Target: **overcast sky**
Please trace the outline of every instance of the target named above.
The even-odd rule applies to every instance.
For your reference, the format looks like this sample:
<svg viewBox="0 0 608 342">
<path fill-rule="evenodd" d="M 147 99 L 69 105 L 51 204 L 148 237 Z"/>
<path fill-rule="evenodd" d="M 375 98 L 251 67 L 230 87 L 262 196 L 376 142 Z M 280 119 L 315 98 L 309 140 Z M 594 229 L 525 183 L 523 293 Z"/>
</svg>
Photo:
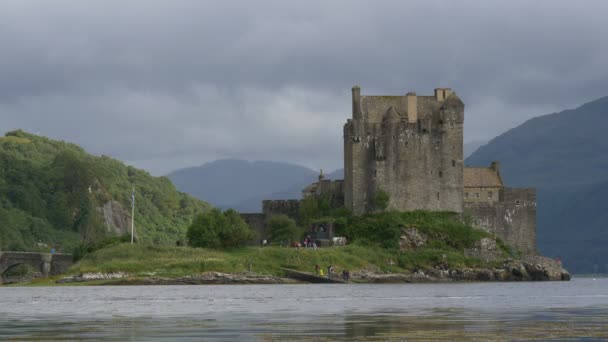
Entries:
<svg viewBox="0 0 608 342">
<path fill-rule="evenodd" d="M 110 155 L 159 175 L 175 169 L 226 157 L 293 162 L 315 168 L 334 169 L 342 166 L 342 125 L 351 113 L 350 88 L 359 83 L 363 94 L 404 94 L 409 91 L 429 96 L 435 87 L 452 87 L 466 103 L 466 141 L 486 140 L 535 116 L 573 107 L 608 94 L 608 1 L 327 1 L 161 1 L 3 0 L 0 4 L 0 132 L 20 129 L 80 144 L 92 153 Z"/>
</svg>

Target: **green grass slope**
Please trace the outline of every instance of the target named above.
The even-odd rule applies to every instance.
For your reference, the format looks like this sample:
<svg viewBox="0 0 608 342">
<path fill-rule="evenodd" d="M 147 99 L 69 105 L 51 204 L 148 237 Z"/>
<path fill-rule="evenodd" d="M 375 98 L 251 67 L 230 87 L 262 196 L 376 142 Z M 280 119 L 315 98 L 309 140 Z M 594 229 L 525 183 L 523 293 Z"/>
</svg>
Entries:
<svg viewBox="0 0 608 342">
<path fill-rule="evenodd" d="M 342 233 L 348 236 L 352 244 L 337 248 L 303 248 L 297 249 L 277 246 L 264 248 L 255 247 L 221 250 L 181 247 L 146 246 L 123 244 L 116 244 L 96 251 L 86 256 L 71 268 L 70 273 L 75 274 L 90 272 L 126 272 L 136 277 L 152 275 L 166 277 L 175 277 L 191 275 L 207 271 L 215 271 L 232 273 L 245 271 L 250 263 L 254 272 L 262 274 L 282 275 L 281 267 L 312 272 L 315 265 L 333 265 L 338 269 L 347 269 L 354 271 L 366 269 L 375 271 L 405 273 L 418 269 L 430 269 L 447 264 L 453 268 L 490 266 L 478 259 L 465 256 L 464 250 L 473 247 L 481 239 L 491 235 L 459 221 L 456 214 L 443 212 L 438 213 L 417 211 L 408 213 L 390 212 L 360 216 L 352 216 L 342 220 L 336 220 Z M 416 227 L 427 239 L 425 244 L 413 250 L 399 250 L 398 243 L 403 227 Z M 508 255 L 508 248 L 499 242 L 505 256 Z"/>
<path fill-rule="evenodd" d="M 259 274 L 282 275 L 281 267 L 309 272 L 313 272 L 316 264 L 327 266 L 332 264 L 338 269 L 347 269 L 355 271 L 364 269 L 385 272 L 406 273 L 416 269 L 429 269 L 446 260 L 451 267 L 472 267 L 485 265 L 480 260 L 466 257 L 461 253 L 432 249 L 427 249 L 397 253 L 396 251 L 377 247 L 353 245 L 338 248 L 300 249 L 281 247 L 248 247 L 230 250 L 215 250 L 185 247 L 170 247 L 121 244 L 101 249 L 86 256 L 69 270 L 70 275 L 91 272 L 111 273 L 116 272 L 125 272 L 135 277 L 157 276 L 170 278 L 198 274 L 209 271 L 232 273 L 247 271 L 249 262 L 253 271 Z M 442 259 L 445 253 L 447 259 Z"/>
<path fill-rule="evenodd" d="M 76 245 L 84 241 L 97 242 L 110 235 L 103 215 L 102 206 L 113 200 L 123 217 L 130 218 L 131 192 L 135 187 L 136 197 L 135 224 L 140 241 L 147 244 L 175 244 L 176 240 L 184 238 L 186 229 L 196 214 L 209 208 L 208 204 L 177 191 L 169 179 L 165 177 L 153 177 L 147 172 L 128 166 L 107 156 L 92 156 L 75 144 L 54 140 L 20 131 L 13 131 L 0 138 L 0 250 L 31 250 L 48 249 L 37 244 L 58 245 L 64 251 L 69 251 Z"/>
</svg>

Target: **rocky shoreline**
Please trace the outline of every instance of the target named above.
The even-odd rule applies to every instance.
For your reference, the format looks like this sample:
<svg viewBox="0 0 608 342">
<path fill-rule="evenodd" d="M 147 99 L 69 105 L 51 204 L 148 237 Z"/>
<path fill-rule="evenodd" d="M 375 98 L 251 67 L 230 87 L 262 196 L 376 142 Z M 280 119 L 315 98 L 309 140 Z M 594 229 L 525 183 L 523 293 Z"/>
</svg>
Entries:
<svg viewBox="0 0 608 342">
<path fill-rule="evenodd" d="M 364 271 L 353 272 L 351 279 L 356 282 L 369 283 L 428 283 L 451 282 L 494 282 L 521 281 L 569 281 L 571 276 L 559 263 L 551 259 L 542 257 L 535 256 L 522 260 L 506 260 L 502 268 L 479 268 L 445 269 L 418 270 L 409 274 L 382 274 Z"/>
<path fill-rule="evenodd" d="M 463 282 L 518 281 L 570 281 L 570 274 L 555 260 L 538 256 L 531 256 L 518 260 L 506 260 L 501 268 L 474 268 L 417 270 L 411 273 L 382 273 L 364 270 L 352 272 L 350 280 L 354 283 L 430 283 Z M 101 282 L 105 285 L 215 285 L 238 284 L 294 284 L 303 282 L 288 278 L 269 275 L 262 275 L 250 272 L 232 274 L 219 272 L 207 272 L 197 275 L 174 278 L 167 278 L 150 275 L 131 275 L 126 273 L 118 272 L 116 273 L 88 273 L 61 278 L 55 282 L 60 284 L 73 283 Z"/>
<path fill-rule="evenodd" d="M 71 283 L 84 283 L 94 281 L 103 281 L 108 285 L 215 285 L 238 284 L 289 284 L 298 282 L 291 279 L 268 275 L 260 275 L 253 273 L 240 273 L 236 274 L 217 272 L 206 272 L 201 274 L 175 278 L 169 278 L 153 276 L 147 276 L 131 275 L 124 273 L 111 273 L 107 274 L 99 273 L 88 273 L 62 278 L 56 281 L 60 284 Z"/>
</svg>

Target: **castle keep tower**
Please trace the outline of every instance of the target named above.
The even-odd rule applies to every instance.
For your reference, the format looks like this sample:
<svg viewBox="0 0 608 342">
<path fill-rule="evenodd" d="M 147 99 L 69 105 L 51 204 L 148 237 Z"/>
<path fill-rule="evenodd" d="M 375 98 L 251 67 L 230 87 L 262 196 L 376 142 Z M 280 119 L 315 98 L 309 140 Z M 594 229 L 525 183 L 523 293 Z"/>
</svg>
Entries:
<svg viewBox="0 0 608 342">
<path fill-rule="evenodd" d="M 401 96 L 362 96 L 359 87 L 355 85 L 352 89 L 352 118 L 348 119 L 343 129 L 344 145 L 344 180 L 329 180 L 320 175 L 318 181 L 303 189 L 303 198 L 326 197 L 332 207 L 338 208 L 343 205 L 355 214 L 362 214 L 378 210 L 376 201 L 377 195 L 382 192 L 389 193 L 388 209 L 400 211 L 416 210 L 466 212 L 472 219 L 475 227 L 495 234 L 510 245 L 527 254 L 536 254 L 536 192 L 534 188 L 519 189 L 506 187 L 501 177 L 499 163 L 494 161 L 489 167 L 463 167 L 463 142 L 464 104 L 450 88 L 436 88 L 433 96 L 417 96 L 414 92 Z M 263 214 L 243 214 L 243 218 L 259 232 L 261 236 L 265 236 L 265 220 L 273 215 L 282 213 L 298 220 L 301 200 L 268 200 L 263 202 Z"/>
<path fill-rule="evenodd" d="M 437 88 L 433 96 L 417 96 L 414 92 L 403 96 L 362 96 L 359 87 L 355 85 L 352 89 L 352 119 L 348 119 L 344 127 L 344 164 L 345 168 L 344 191 L 345 206 L 357 214 L 374 211 L 374 199 L 381 190 L 391 195 L 388 208 L 402 211 L 421 210 L 463 212 L 463 139 L 464 105 L 458 96 L 449 88 Z"/>
</svg>

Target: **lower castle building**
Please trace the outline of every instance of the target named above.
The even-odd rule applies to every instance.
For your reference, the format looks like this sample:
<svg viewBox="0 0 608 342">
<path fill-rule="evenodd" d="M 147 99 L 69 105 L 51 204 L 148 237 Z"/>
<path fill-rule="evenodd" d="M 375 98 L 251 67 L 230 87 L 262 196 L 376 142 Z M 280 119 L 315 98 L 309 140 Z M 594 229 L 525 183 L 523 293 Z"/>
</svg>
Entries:
<svg viewBox="0 0 608 342">
<path fill-rule="evenodd" d="M 536 192 L 534 188 L 509 188 L 504 186 L 500 173 L 498 162 L 492 162 L 490 167 L 464 167 L 464 214 L 470 217 L 474 226 L 493 233 L 525 254 L 536 254 Z"/>
<path fill-rule="evenodd" d="M 464 103 L 450 88 L 436 88 L 433 95 L 419 96 L 411 92 L 405 95 L 389 96 L 369 96 L 361 95 L 359 86 L 352 89 L 352 115 L 344 126 L 344 180 L 326 180 L 321 173 L 318 181 L 303 189 L 303 198 L 324 196 L 329 199 L 332 206 L 339 207 L 343 206 L 358 214 L 377 211 L 374 200 L 381 192 L 389 195 L 388 209 L 404 211 L 418 210 L 441 211 L 450 211 L 463 214 L 466 219 L 471 219 L 474 226 L 494 233 L 509 244 L 528 254 L 536 254 L 536 202 L 535 189 L 518 189 L 505 187 L 501 178 L 498 161 L 487 167 L 465 167 L 463 155 Z M 300 200 L 263 200 L 263 214 L 242 214 L 244 219 L 264 237 L 264 222 L 269 216 L 283 214 L 298 219 Z"/>
</svg>

